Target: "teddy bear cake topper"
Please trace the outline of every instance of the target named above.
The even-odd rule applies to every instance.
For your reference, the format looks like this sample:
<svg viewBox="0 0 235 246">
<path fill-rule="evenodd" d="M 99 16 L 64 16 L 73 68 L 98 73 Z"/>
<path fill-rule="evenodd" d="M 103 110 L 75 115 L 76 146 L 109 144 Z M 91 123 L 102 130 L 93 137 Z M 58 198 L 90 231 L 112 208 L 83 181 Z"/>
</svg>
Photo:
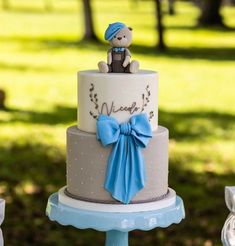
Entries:
<svg viewBox="0 0 235 246">
<path fill-rule="evenodd" d="M 139 62 L 135 60 L 131 61 L 131 54 L 127 47 L 131 46 L 132 38 L 132 28 L 127 26 L 124 24 L 120 22 L 116 22 L 109 25 L 105 32 L 105 40 L 109 41 L 110 44 L 112 48 L 108 50 L 107 59 L 107 63 L 101 60 L 98 64 L 99 71 L 102 73 L 137 73 L 139 69 Z"/>
</svg>

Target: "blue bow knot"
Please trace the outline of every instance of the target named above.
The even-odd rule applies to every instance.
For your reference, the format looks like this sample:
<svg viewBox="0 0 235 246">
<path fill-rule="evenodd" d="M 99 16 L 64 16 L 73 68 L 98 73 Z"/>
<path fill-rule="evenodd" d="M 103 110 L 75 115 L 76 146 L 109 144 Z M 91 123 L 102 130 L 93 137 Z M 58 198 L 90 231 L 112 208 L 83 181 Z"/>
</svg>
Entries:
<svg viewBox="0 0 235 246">
<path fill-rule="evenodd" d="M 115 118 L 105 115 L 99 115 L 97 122 L 97 139 L 100 140 L 104 147 L 111 145 L 113 145 L 111 153 L 109 157 L 104 187 L 115 199 L 124 203 L 128 204 L 136 193 L 140 191 L 144 187 L 146 179 L 146 175 L 144 159 L 140 149 L 146 147 L 152 135 L 152 130 L 148 118 L 146 114 L 139 114 L 131 117 L 130 122 L 118 124 L 117 120 Z"/>
<path fill-rule="evenodd" d="M 120 134 L 126 135 L 130 135 L 131 133 L 131 129 L 132 131 L 131 126 L 129 123 L 123 123 L 121 124 L 120 125 Z"/>
</svg>

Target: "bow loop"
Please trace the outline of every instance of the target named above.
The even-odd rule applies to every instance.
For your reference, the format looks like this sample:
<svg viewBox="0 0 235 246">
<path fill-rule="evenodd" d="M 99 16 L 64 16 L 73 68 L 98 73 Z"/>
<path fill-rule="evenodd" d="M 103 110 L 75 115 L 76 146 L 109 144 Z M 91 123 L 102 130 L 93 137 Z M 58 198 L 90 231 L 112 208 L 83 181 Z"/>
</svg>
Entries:
<svg viewBox="0 0 235 246">
<path fill-rule="evenodd" d="M 225 189 L 225 196 L 226 204 L 228 208 L 230 211 L 230 213 L 225 222 L 222 232 L 221 237 L 224 246 L 225 245 L 230 246 L 235 245 L 235 240 L 234 236 L 235 230 L 234 226 L 235 224 L 235 186 L 226 186 Z"/>
<path fill-rule="evenodd" d="M 235 186 L 226 186 L 225 189 L 225 198 L 226 204 L 228 208 L 231 212 L 235 213 Z"/>
<path fill-rule="evenodd" d="M 112 117 L 104 115 L 100 115 L 97 122 L 97 139 L 105 146 L 113 144 L 113 148 L 108 160 L 108 165 L 106 173 L 105 185 L 104 186 L 106 190 L 110 192 L 115 199 L 124 203 L 129 203 L 135 194 L 141 190 L 144 187 L 146 178 L 144 159 L 140 150 L 140 148 L 146 147 L 150 138 L 152 137 L 151 127 L 146 114 L 139 114 L 131 117 L 130 122 L 118 124 L 118 122 Z"/>
<path fill-rule="evenodd" d="M 147 145 L 149 141 L 149 140 L 152 136 L 152 132 L 150 124 L 146 114 L 139 114 L 137 115 L 132 117 L 130 120 L 133 131 L 132 134 L 134 138 L 135 144 L 143 148 L 145 148 Z"/>
<path fill-rule="evenodd" d="M 114 143 L 118 140 L 120 133 L 120 131 L 118 123 L 115 118 L 105 115 L 101 115 L 98 117 L 97 126 L 97 139 L 100 140 L 103 146 L 107 146 Z"/>
</svg>

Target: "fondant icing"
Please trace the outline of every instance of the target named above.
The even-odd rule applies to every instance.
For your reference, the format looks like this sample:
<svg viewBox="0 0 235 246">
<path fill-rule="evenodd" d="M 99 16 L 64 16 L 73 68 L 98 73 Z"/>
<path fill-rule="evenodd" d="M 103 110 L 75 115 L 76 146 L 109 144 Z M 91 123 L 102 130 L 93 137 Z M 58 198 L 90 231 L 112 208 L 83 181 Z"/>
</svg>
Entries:
<svg viewBox="0 0 235 246">
<path fill-rule="evenodd" d="M 87 201 L 105 203 L 113 203 L 115 204 L 120 203 L 113 198 L 104 188 L 104 183 L 107 165 L 107 161 L 111 151 L 111 147 L 104 148 L 96 138 L 96 134 L 84 132 L 74 126 L 67 128 L 67 194 L 71 194 L 74 198 Z M 149 142 L 148 147 L 142 150 L 146 168 L 146 180 L 145 187 L 132 198 L 131 203 L 144 202 L 152 201 L 167 194 L 168 188 L 168 131 L 166 128 L 159 126 L 157 130 L 153 132 L 153 137 Z"/>
<path fill-rule="evenodd" d="M 142 113 L 146 113 L 149 118 L 152 131 L 157 130 L 158 124 L 158 77 L 157 73 L 153 71 L 141 70 L 136 74 L 120 73 L 112 73 L 108 74 L 100 73 L 96 70 L 86 70 L 78 73 L 78 128 L 84 131 L 94 133 L 96 132 L 96 121 L 99 114 L 105 114 L 113 117 L 120 123 L 127 122 L 132 115 Z"/>
</svg>

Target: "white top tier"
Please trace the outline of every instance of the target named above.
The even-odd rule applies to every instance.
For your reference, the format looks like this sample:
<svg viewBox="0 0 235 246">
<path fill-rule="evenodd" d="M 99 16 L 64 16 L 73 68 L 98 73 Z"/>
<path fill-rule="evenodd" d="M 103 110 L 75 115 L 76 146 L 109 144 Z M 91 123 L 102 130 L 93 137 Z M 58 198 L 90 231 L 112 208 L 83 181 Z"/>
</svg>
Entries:
<svg viewBox="0 0 235 246">
<path fill-rule="evenodd" d="M 158 124 L 158 78 L 157 73 L 153 71 L 141 70 L 136 74 L 124 73 L 101 73 L 96 70 L 88 70 L 86 71 L 82 71 L 78 73 L 78 128 L 84 131 L 94 133 L 96 132 L 96 119 L 99 114 L 105 114 L 116 118 L 119 123 L 127 122 L 132 115 L 143 113 L 147 113 L 153 131 L 157 130 Z"/>
</svg>

